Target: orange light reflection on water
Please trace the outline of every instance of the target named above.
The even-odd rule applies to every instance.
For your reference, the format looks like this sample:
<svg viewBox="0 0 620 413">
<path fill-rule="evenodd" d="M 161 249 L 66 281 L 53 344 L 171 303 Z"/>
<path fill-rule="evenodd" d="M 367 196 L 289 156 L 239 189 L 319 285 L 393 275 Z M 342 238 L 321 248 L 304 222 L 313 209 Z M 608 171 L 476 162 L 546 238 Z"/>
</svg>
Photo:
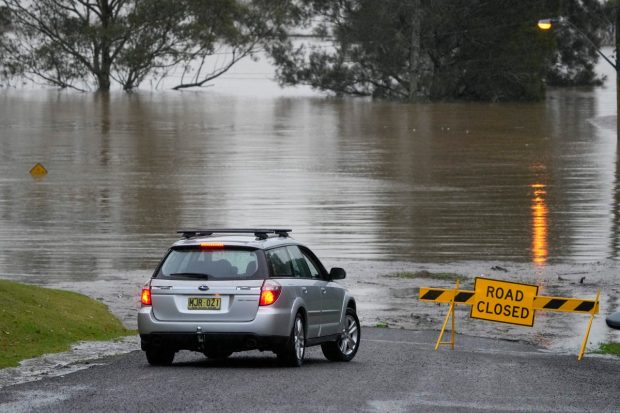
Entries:
<svg viewBox="0 0 620 413">
<path fill-rule="evenodd" d="M 533 189 L 532 207 L 531 205 L 532 215 L 532 259 L 534 264 L 539 265 L 545 265 L 548 255 L 548 219 L 547 221 L 548 210 L 545 199 L 546 192 L 544 184 L 532 184 L 529 186 Z"/>
</svg>

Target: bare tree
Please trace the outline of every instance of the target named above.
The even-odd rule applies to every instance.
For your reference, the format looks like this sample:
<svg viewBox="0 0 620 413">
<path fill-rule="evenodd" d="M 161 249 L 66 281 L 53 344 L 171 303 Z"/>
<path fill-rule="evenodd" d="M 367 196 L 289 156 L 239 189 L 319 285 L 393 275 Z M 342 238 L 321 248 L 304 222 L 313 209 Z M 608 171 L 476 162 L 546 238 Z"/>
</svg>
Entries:
<svg viewBox="0 0 620 413">
<path fill-rule="evenodd" d="M 0 6 L 0 81 L 3 82 L 10 79 L 16 72 L 16 68 L 11 66 L 8 62 L 7 56 L 9 51 L 9 43 L 6 36 L 10 29 L 11 24 L 10 23 L 9 10 L 5 7 Z M 0 87 L 5 85 L 0 83 Z"/>
<path fill-rule="evenodd" d="M 242 58 L 255 53 L 260 42 L 268 40 L 269 36 L 283 34 L 285 24 L 295 17 L 288 0 L 40 0 L 29 2 L 18 0 L 0 0 L 9 11 L 11 17 L 10 56 L 12 63 L 23 67 L 25 74 L 63 88 L 85 89 L 94 85 L 99 91 L 108 91 L 113 81 L 117 82 L 127 91 L 134 89 L 149 76 L 164 76 L 173 68 L 181 66 L 186 74 L 193 72 L 192 82 L 183 81 L 176 88 L 199 86 L 224 73 Z M 227 63 L 208 74 L 203 71 L 205 60 L 223 46 L 231 50 Z"/>
<path fill-rule="evenodd" d="M 188 59 L 183 71 L 180 83 L 173 88 L 176 90 L 186 88 L 202 86 L 225 73 L 239 61 L 245 58 L 254 56 L 273 40 L 280 41 L 288 36 L 287 32 L 290 26 L 301 20 L 301 10 L 294 0 L 254 0 L 237 3 L 234 7 L 227 8 L 228 13 L 209 13 L 202 4 L 191 13 L 196 17 L 196 24 L 198 28 L 212 28 L 207 34 L 214 37 L 219 33 L 220 39 L 215 49 L 211 47 L 197 47 L 192 53 L 192 59 Z M 207 59 L 214 54 L 226 57 L 218 60 L 216 64 L 207 68 Z"/>
</svg>

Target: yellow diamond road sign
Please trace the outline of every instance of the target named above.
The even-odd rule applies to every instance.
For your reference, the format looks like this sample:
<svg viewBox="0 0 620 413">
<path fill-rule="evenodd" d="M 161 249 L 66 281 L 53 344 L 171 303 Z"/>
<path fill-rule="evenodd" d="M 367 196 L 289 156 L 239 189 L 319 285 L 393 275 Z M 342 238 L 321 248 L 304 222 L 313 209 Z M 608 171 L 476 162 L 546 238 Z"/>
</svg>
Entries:
<svg viewBox="0 0 620 413">
<path fill-rule="evenodd" d="M 40 163 L 37 163 L 31 168 L 30 173 L 33 177 L 41 177 L 47 175 L 47 171 L 45 167 Z"/>
<path fill-rule="evenodd" d="M 477 277 L 475 280 L 475 296 L 469 317 L 525 326 L 533 326 L 534 322 L 534 315 L 533 302 L 538 293 L 538 286 L 510 282 Z"/>
</svg>

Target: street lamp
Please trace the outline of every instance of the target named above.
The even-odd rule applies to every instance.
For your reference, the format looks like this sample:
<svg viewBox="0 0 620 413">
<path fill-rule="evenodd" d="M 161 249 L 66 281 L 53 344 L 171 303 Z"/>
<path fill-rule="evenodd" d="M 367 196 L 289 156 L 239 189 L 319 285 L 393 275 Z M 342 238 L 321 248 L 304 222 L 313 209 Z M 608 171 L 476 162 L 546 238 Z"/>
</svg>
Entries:
<svg viewBox="0 0 620 413">
<path fill-rule="evenodd" d="M 586 41 L 590 43 L 601 57 L 606 61 L 617 71 L 617 65 L 608 58 L 589 37 L 589 36 L 580 29 L 569 20 L 565 17 L 560 17 L 556 18 L 548 18 L 539 20 L 537 25 L 539 29 L 544 30 L 550 30 L 553 26 L 553 24 L 559 24 L 557 25 L 565 24 L 573 29 L 583 37 Z"/>
<path fill-rule="evenodd" d="M 616 72 L 616 102 L 617 106 L 616 113 L 618 115 L 618 108 L 620 108 L 620 78 L 617 73 L 617 69 L 620 64 L 620 52 L 619 48 L 620 44 L 620 5 L 616 11 L 615 31 L 616 35 L 616 61 L 615 63 L 601 51 L 598 47 L 590 38 L 590 37 L 565 17 L 549 18 L 539 20 L 537 25 L 540 30 L 550 30 L 553 26 L 553 24 L 564 24 L 572 28 L 584 38 L 597 52 L 608 63 L 613 67 Z M 616 114 L 617 121 L 617 139 L 620 140 L 620 118 Z M 618 145 L 618 150 L 620 153 L 620 145 Z"/>
<path fill-rule="evenodd" d="M 552 19 L 543 19 L 539 20 L 537 25 L 539 29 L 544 30 L 548 30 L 552 28 Z"/>
<path fill-rule="evenodd" d="M 618 76 L 617 69 L 620 64 L 620 4 L 616 4 L 615 17 L 615 30 L 616 60 L 615 64 L 606 56 L 599 49 L 589 37 L 585 33 L 572 23 L 566 17 L 550 18 L 539 20 L 537 25 L 540 30 L 550 30 L 554 23 L 563 24 L 567 24 L 577 32 L 592 45 L 599 54 L 613 67 L 616 72 L 616 124 L 617 140 L 620 141 L 620 118 L 618 115 L 618 110 L 620 107 L 620 76 Z M 618 211 L 620 210 L 618 205 L 618 191 L 614 191 L 613 197 L 615 200 L 615 208 L 613 209 L 614 221 L 614 235 L 618 240 L 618 226 L 619 218 Z M 620 144 L 616 144 L 618 155 L 616 159 L 616 182 L 619 182 L 620 168 Z"/>
</svg>

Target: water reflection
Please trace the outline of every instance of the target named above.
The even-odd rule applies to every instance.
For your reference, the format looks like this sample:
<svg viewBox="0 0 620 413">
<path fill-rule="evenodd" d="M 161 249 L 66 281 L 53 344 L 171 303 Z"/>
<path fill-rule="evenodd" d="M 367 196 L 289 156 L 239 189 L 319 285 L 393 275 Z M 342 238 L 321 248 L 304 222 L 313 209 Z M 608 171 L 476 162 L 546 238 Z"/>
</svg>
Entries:
<svg viewBox="0 0 620 413">
<path fill-rule="evenodd" d="M 548 254 L 548 244 L 547 246 L 548 229 L 547 214 L 548 212 L 545 200 L 546 193 L 544 184 L 532 184 L 530 186 L 533 192 L 532 203 L 532 262 L 538 265 L 544 265 L 546 262 Z"/>
</svg>

